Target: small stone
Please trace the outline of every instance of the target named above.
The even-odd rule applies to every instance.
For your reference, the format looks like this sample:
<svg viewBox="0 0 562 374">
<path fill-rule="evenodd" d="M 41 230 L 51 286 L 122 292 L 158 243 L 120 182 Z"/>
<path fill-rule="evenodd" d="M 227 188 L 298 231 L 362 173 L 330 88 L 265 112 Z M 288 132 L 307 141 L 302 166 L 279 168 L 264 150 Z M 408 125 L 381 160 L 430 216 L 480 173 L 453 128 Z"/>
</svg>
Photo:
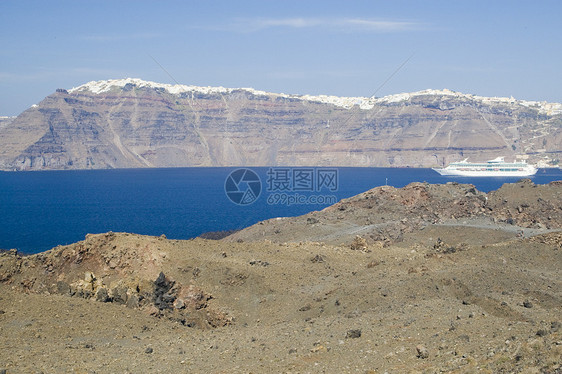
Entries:
<svg viewBox="0 0 562 374">
<path fill-rule="evenodd" d="M 94 273 L 87 271 L 89 272 L 85 272 L 85 275 L 84 280 L 89 283 L 95 282 L 96 278 L 94 274 Z"/>
<path fill-rule="evenodd" d="M 134 309 L 139 307 L 139 298 L 136 294 L 132 294 L 127 298 L 126 305 L 129 309 L 130 308 Z"/>
<path fill-rule="evenodd" d="M 362 333 L 361 329 L 351 329 L 353 330 L 348 330 L 346 334 L 346 338 L 352 338 L 350 339 L 357 338 L 361 337 Z"/>
<path fill-rule="evenodd" d="M 145 353 L 148 354 L 152 354 L 153 352 L 153 348 L 151 347 L 149 347 L 145 349 Z"/>
<path fill-rule="evenodd" d="M 174 308 L 178 309 L 182 309 L 185 308 L 185 303 L 183 299 L 179 298 L 177 298 L 174 302 L 173 304 Z"/>
<path fill-rule="evenodd" d="M 123 286 L 115 286 L 111 291 L 111 295 L 113 302 L 120 304 L 125 304 L 127 301 L 127 287 Z"/>
<path fill-rule="evenodd" d="M 319 254 L 318 254 L 310 260 L 312 261 L 310 262 L 315 263 L 323 263 L 325 261 L 323 256 L 322 256 Z"/>
<path fill-rule="evenodd" d="M 322 345 L 314 345 L 316 346 L 311 349 L 310 350 L 311 353 L 326 352 L 328 351 L 327 348 Z"/>
<path fill-rule="evenodd" d="M 417 357 L 423 359 L 425 359 L 429 357 L 429 353 L 426 347 L 422 345 L 417 345 L 419 346 L 416 346 Z"/>
<path fill-rule="evenodd" d="M 533 306 L 533 305 L 529 300 L 525 300 L 523 303 L 523 306 L 526 308 L 532 308 Z"/>
<path fill-rule="evenodd" d="M 158 316 L 160 315 L 160 311 L 157 307 L 153 305 L 148 305 L 150 306 L 145 307 L 145 309 L 144 309 L 146 313 L 152 316 Z"/>
<path fill-rule="evenodd" d="M 299 307 L 299 311 L 307 311 L 311 309 L 311 305 L 309 304 L 308 304 L 304 306 L 300 308 Z"/>
<path fill-rule="evenodd" d="M 367 240 L 360 236 L 356 236 L 349 247 L 353 250 L 367 251 Z"/>
<path fill-rule="evenodd" d="M 96 296 L 96 301 L 102 302 L 106 302 L 110 301 L 110 298 L 107 289 L 104 287 L 100 287 L 96 292 L 95 298 Z"/>
<path fill-rule="evenodd" d="M 63 281 L 58 281 L 56 285 L 57 290 L 57 294 L 58 293 L 62 295 L 68 295 L 72 292 L 71 291 L 69 284 Z"/>
<path fill-rule="evenodd" d="M 537 331 L 536 335 L 540 337 L 544 337 L 544 336 L 548 335 L 549 332 L 547 330 L 541 329 Z"/>
</svg>

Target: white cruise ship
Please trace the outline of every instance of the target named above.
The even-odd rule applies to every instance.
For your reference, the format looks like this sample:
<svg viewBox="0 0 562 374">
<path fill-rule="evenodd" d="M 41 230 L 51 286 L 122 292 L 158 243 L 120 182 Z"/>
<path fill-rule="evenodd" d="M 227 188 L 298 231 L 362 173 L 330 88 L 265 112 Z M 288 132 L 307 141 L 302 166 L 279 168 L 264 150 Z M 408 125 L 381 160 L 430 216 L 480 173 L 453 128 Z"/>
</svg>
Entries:
<svg viewBox="0 0 562 374">
<path fill-rule="evenodd" d="M 481 163 L 475 163 L 467 162 L 468 159 L 458 162 L 454 162 L 443 168 L 432 168 L 441 175 L 449 176 L 490 177 L 500 176 L 515 177 L 532 176 L 537 172 L 537 168 L 535 166 L 528 164 L 524 161 L 517 162 L 505 162 L 503 157 L 498 157 L 498 158 Z"/>
</svg>

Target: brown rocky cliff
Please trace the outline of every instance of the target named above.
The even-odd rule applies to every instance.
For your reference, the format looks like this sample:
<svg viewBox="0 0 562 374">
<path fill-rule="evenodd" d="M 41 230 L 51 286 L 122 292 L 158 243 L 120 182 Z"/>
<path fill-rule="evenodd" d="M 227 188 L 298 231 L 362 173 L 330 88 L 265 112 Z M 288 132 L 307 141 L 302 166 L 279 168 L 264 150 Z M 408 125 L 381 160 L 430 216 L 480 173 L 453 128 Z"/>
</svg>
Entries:
<svg viewBox="0 0 562 374">
<path fill-rule="evenodd" d="M 532 160 L 545 155 L 555 159 L 562 148 L 562 111 L 559 104 L 534 103 L 483 98 L 446 91 L 424 91 L 395 98 L 361 99 L 296 96 L 260 92 L 249 89 L 188 88 L 174 91 L 172 86 L 154 84 L 138 80 L 126 80 L 127 84 L 111 83 L 120 81 L 93 82 L 111 87 L 97 91 L 86 85 L 69 91 L 59 90 L 0 128 L 0 169 L 11 170 L 122 168 L 135 167 L 316 165 L 321 166 L 403 166 L 422 167 L 437 166 L 468 157 L 473 161 L 490 159 L 499 155 L 511 158 L 518 154 L 529 154 Z"/>
</svg>

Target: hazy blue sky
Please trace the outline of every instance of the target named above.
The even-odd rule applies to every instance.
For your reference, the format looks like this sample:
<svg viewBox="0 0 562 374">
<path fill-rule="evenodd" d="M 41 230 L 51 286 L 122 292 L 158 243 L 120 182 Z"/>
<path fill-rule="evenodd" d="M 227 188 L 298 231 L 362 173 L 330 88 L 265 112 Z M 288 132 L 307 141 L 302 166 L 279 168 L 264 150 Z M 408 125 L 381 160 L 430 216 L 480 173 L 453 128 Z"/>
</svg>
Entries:
<svg viewBox="0 0 562 374">
<path fill-rule="evenodd" d="M 562 1 L 557 1 L 330 1 L 266 1 L 203 1 L 50 1 L 0 0 L 0 115 L 16 115 L 59 88 L 71 88 L 92 80 L 132 77 L 164 83 L 175 83 L 150 56 L 154 57 L 179 83 L 205 86 L 250 87 L 266 91 L 300 94 L 326 94 L 344 96 L 370 96 L 410 55 L 414 56 L 375 96 L 433 88 L 447 88 L 457 91 L 487 96 L 513 96 L 519 99 L 562 102 Z"/>
</svg>

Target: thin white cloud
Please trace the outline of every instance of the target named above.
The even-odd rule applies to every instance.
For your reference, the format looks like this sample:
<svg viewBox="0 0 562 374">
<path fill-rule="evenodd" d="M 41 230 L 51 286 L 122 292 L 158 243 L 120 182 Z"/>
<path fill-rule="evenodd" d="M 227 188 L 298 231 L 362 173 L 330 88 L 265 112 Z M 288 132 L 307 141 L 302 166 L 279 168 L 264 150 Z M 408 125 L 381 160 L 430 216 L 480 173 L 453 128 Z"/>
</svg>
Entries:
<svg viewBox="0 0 562 374">
<path fill-rule="evenodd" d="M 262 29 L 274 27 L 304 28 L 320 26 L 325 22 L 319 19 L 309 18 L 282 18 L 280 19 L 263 19 L 247 20 L 247 24 L 252 27 L 258 29 Z M 244 23 L 244 21 L 241 22 Z"/>
<path fill-rule="evenodd" d="M 317 18 L 293 17 L 291 18 L 268 18 L 238 19 L 229 25 L 216 27 L 215 29 L 242 32 L 256 32 L 273 28 L 304 29 L 317 29 L 321 28 L 333 31 L 346 32 L 396 32 L 414 30 L 418 30 L 424 27 L 424 24 L 418 22 L 398 20 L 360 18 Z"/>
<path fill-rule="evenodd" d="M 349 19 L 343 20 L 342 26 L 349 26 L 368 31 L 388 32 L 412 30 L 421 28 L 422 24 L 414 22 L 402 21 L 377 20 L 363 19 L 356 19 Z"/>
</svg>

